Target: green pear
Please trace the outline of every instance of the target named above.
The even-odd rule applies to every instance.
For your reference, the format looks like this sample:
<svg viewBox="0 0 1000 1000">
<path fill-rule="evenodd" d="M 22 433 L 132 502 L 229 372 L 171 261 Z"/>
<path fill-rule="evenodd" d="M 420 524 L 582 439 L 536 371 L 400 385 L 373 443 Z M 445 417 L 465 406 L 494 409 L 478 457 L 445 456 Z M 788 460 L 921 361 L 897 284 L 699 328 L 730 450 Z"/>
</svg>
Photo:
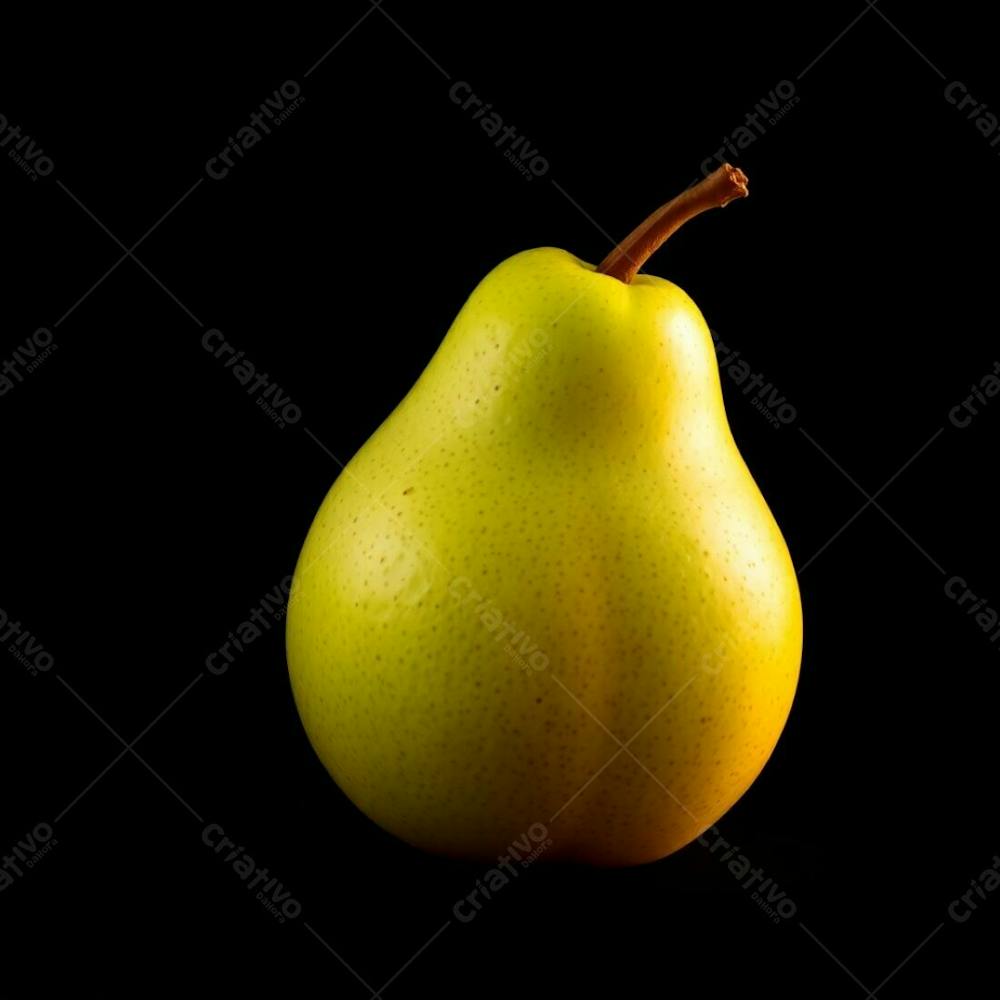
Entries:
<svg viewBox="0 0 1000 1000">
<path fill-rule="evenodd" d="M 621 866 L 659 859 L 694 840 L 734 804 L 762 770 L 785 724 L 796 688 L 803 638 L 796 576 L 781 534 L 734 442 L 726 419 L 713 340 L 697 306 L 677 285 L 637 270 L 669 233 L 699 212 L 746 194 L 746 177 L 728 165 L 651 216 L 597 268 L 560 249 L 530 249 L 498 265 L 475 289 L 415 386 L 341 473 L 315 517 L 296 568 L 287 622 L 288 663 L 295 700 L 311 744 L 339 786 L 376 823 L 421 849 L 464 858 L 537 857 Z"/>
</svg>

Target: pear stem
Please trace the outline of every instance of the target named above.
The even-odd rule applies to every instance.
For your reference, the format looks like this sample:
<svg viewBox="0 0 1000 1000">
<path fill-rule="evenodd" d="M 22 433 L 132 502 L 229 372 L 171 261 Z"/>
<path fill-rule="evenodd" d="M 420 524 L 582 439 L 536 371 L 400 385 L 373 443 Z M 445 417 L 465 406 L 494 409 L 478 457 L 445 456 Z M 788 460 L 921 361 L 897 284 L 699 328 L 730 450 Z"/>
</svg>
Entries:
<svg viewBox="0 0 1000 1000">
<path fill-rule="evenodd" d="M 629 234 L 598 266 L 597 272 L 617 278 L 626 284 L 630 283 L 640 268 L 661 245 L 667 239 L 686 222 L 708 209 L 725 206 L 730 200 L 748 196 L 748 183 L 746 175 L 739 169 L 725 163 L 714 172 L 661 207 Z"/>
</svg>

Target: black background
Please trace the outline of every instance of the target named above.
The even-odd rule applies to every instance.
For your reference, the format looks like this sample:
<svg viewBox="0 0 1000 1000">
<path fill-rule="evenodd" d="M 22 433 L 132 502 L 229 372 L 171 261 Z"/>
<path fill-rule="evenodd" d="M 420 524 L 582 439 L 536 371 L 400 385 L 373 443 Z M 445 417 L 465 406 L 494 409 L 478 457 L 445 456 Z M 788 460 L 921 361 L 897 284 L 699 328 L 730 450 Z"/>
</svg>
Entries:
<svg viewBox="0 0 1000 1000">
<path fill-rule="evenodd" d="M 114 995 L 160 987 L 325 990 L 336 996 L 433 996 L 605 994 L 904 997 L 926 988 L 957 996 L 990 974 L 1000 892 L 960 925 L 946 911 L 1000 849 L 996 801 L 998 651 L 943 591 L 953 574 L 999 605 L 994 469 L 1000 400 L 959 430 L 947 415 L 996 361 L 997 151 L 942 94 L 951 79 L 1000 108 L 992 40 L 971 3 L 920 12 L 900 2 L 822 7 L 648 4 L 585 13 L 579 5 L 370 9 L 360 0 L 327 14 L 287 7 L 228 13 L 215 24 L 175 6 L 133 21 L 91 11 L 6 30 L 1 113 L 43 148 L 56 168 L 36 181 L 0 156 L 4 257 L 2 359 L 40 327 L 52 329 L 57 351 L 0 399 L 4 433 L 3 608 L 55 656 L 54 669 L 34 676 L 4 650 L 2 850 L 47 821 L 58 840 L 45 859 L 0 893 L 4 974 L 12 995 L 68 981 Z M 384 834 L 349 805 L 311 752 L 291 702 L 279 623 L 218 677 L 203 662 L 291 570 L 313 515 L 339 468 L 361 445 L 416 379 L 470 290 L 495 263 L 528 246 L 557 245 L 595 262 L 634 224 L 698 175 L 700 165 L 782 79 L 794 82 L 798 104 L 733 160 L 750 175 L 751 198 L 690 225 L 647 266 L 690 292 L 712 327 L 795 405 L 796 421 L 777 430 L 724 378 L 730 424 L 800 566 L 806 635 L 801 687 L 782 742 L 762 776 L 720 825 L 795 900 L 797 914 L 775 927 L 719 861 L 696 844 L 657 864 L 620 872 L 535 865 L 465 925 L 451 917 L 483 868 L 424 856 Z M 303 914 L 281 926 L 200 838 L 205 823 L 218 823 L 294 893 Z M 200 341 L 213 326 L 271 376 L 303 411 L 298 424 L 276 428 Z M 527 182 L 447 93 L 463 79 L 549 161 L 546 175 Z M 286 80 L 300 84 L 304 103 L 219 181 L 206 177 L 205 164 Z M 175 206 L 129 260 L 123 253 Z"/>
</svg>

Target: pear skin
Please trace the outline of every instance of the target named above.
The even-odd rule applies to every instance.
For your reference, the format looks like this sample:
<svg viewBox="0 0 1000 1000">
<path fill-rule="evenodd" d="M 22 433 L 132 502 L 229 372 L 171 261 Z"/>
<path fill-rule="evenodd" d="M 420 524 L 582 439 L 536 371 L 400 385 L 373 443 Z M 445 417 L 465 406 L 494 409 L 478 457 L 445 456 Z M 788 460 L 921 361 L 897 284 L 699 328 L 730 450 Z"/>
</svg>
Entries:
<svg viewBox="0 0 1000 1000">
<path fill-rule="evenodd" d="M 784 540 L 729 431 L 711 334 L 695 303 L 676 285 L 651 275 L 605 273 L 562 250 L 542 247 L 500 263 L 474 290 L 418 382 L 338 477 L 317 514 L 298 561 L 288 610 L 287 654 L 295 701 L 312 746 L 341 789 L 378 825 L 425 851 L 495 862 L 519 842 L 546 859 L 629 866 L 662 858 L 692 841 L 721 817 L 751 785 L 772 753 L 792 706 L 802 652 L 802 616 L 796 577 Z"/>
</svg>

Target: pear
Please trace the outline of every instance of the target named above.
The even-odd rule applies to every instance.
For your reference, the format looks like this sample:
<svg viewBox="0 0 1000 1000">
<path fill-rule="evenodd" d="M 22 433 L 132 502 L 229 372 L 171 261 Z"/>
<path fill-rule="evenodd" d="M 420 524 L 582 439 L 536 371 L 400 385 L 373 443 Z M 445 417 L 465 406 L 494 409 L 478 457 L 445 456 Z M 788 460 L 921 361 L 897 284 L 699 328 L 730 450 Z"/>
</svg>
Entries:
<svg viewBox="0 0 1000 1000">
<path fill-rule="evenodd" d="M 726 418 L 712 337 L 697 306 L 677 285 L 637 270 L 666 237 L 690 217 L 748 192 L 743 173 L 727 165 L 656 212 L 596 267 L 556 248 L 530 249 L 499 264 L 474 290 L 415 386 L 342 472 L 321 505 L 297 563 L 287 620 L 287 653 L 293 694 L 307 734 L 323 764 L 350 799 L 382 828 L 427 851 L 468 859 L 553 859 L 613 866 L 663 858 L 699 837 L 745 793 L 771 755 L 789 713 L 797 682 L 802 646 L 801 605 L 795 574 L 783 537 L 734 442 Z"/>
</svg>

